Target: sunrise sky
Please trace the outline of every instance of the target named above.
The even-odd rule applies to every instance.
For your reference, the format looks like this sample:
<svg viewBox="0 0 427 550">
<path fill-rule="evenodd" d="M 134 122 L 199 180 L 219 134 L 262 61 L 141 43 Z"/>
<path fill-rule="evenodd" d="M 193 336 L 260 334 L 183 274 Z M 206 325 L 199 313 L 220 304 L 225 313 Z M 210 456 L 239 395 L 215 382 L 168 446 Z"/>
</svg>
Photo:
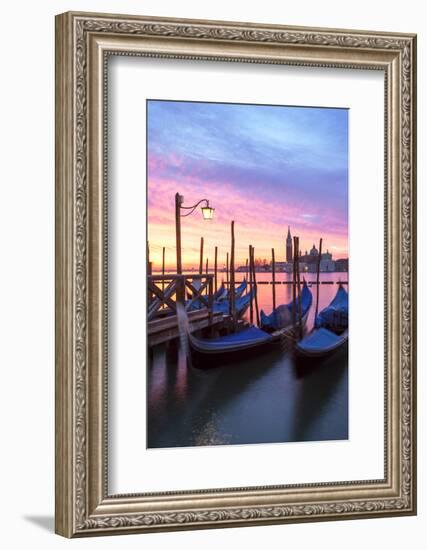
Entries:
<svg viewBox="0 0 427 550">
<path fill-rule="evenodd" d="M 224 266 L 226 253 L 230 248 L 230 222 L 235 221 L 236 247 L 236 267 L 245 263 L 249 243 L 255 247 L 255 257 L 271 259 L 271 248 L 275 247 L 276 261 L 285 261 L 285 239 L 290 224 L 292 236 L 300 236 L 300 247 L 303 253 L 322 237 L 324 250 L 329 249 L 335 259 L 348 256 L 348 110 L 337 109 L 162 101 L 149 100 L 147 104 L 148 138 L 148 238 L 150 245 L 150 257 L 156 271 L 161 265 L 162 246 L 166 246 L 166 265 L 170 270 L 176 267 L 174 198 L 176 191 L 184 196 L 184 206 L 191 205 L 206 197 L 215 209 L 213 221 L 203 221 L 200 209 L 182 220 L 182 255 L 184 268 L 198 267 L 200 236 L 204 237 L 206 254 L 212 267 L 215 245 L 219 246 L 219 267 Z"/>
</svg>

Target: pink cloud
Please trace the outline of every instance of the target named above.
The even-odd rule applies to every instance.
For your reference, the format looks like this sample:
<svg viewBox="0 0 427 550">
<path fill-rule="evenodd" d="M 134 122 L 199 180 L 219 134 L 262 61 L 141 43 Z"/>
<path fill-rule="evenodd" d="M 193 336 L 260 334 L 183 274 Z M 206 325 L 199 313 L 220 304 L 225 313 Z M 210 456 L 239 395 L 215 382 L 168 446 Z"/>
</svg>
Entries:
<svg viewBox="0 0 427 550">
<path fill-rule="evenodd" d="M 339 250 L 341 257 L 347 254 L 348 247 L 347 226 L 343 221 L 334 220 L 336 213 L 321 203 L 316 209 L 311 205 L 309 217 L 304 217 L 307 207 L 302 201 L 292 200 L 286 203 L 267 201 L 255 192 L 240 188 L 224 178 L 215 182 L 203 180 L 203 161 L 192 167 L 186 166 L 185 177 L 181 173 L 182 160 L 176 154 L 165 159 L 149 154 L 148 206 L 148 238 L 153 247 L 152 258 L 155 263 L 160 262 L 162 246 L 167 247 L 167 264 L 174 265 L 175 259 L 175 222 L 174 199 L 176 191 L 184 196 L 186 206 L 193 204 L 202 198 L 208 198 L 215 209 L 215 218 L 211 221 L 204 221 L 199 211 L 182 220 L 183 263 L 186 267 L 198 265 L 200 236 L 204 236 L 205 246 L 205 257 L 208 256 L 212 265 L 215 245 L 219 247 L 220 264 L 225 263 L 225 256 L 230 247 L 230 221 L 235 220 L 236 240 L 236 263 L 245 263 L 249 243 L 255 247 L 256 256 L 270 258 L 272 246 L 276 251 L 276 255 L 279 261 L 284 259 L 285 241 L 288 224 L 293 235 L 299 235 L 301 250 L 310 249 L 314 242 L 318 247 L 319 237 L 323 238 L 324 248 L 334 252 Z M 172 166 L 177 168 L 177 181 L 162 175 Z M 326 226 L 319 227 L 319 220 L 329 220 Z"/>
</svg>

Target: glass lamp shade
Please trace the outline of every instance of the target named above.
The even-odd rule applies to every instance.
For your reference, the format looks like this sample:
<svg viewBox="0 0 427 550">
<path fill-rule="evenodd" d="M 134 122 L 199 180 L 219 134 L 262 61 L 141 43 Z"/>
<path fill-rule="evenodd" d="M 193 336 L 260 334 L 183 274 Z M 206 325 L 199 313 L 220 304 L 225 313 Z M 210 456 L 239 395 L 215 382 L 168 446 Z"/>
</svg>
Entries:
<svg viewBox="0 0 427 550">
<path fill-rule="evenodd" d="M 208 220 L 209 220 L 213 219 L 214 215 L 214 211 L 215 209 L 209 206 L 206 206 L 201 208 L 203 217 L 203 219 Z"/>
</svg>

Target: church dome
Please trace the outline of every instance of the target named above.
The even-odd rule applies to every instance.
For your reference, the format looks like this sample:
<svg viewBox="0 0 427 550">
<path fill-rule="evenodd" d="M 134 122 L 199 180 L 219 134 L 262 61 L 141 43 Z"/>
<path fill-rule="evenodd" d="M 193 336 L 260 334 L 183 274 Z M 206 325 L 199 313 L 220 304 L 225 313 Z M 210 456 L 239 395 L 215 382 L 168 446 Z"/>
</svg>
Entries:
<svg viewBox="0 0 427 550">
<path fill-rule="evenodd" d="M 318 255 L 318 251 L 313 243 L 313 246 L 311 250 L 310 251 L 310 255 Z"/>
</svg>

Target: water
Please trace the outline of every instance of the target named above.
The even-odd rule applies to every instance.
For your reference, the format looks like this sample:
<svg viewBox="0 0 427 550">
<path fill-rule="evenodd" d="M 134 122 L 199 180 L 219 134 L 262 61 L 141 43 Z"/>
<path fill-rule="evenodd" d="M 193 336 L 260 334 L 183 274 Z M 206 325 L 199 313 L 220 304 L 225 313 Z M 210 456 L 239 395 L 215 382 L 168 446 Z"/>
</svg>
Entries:
<svg viewBox="0 0 427 550">
<path fill-rule="evenodd" d="M 148 370 L 147 383 L 148 421 L 148 448 L 156 448 L 206 445 L 292 442 L 348 439 L 348 359 L 346 353 L 342 353 L 317 365 L 309 370 L 297 369 L 291 353 L 278 343 L 263 353 L 235 363 L 224 363 L 214 369 L 200 370 L 188 365 L 184 351 L 179 349 L 178 355 L 167 351 L 165 346 L 156 347 Z M 328 305 L 336 293 L 338 280 L 347 281 L 347 273 L 322 273 L 319 279 L 335 283 L 320 285 L 319 310 Z M 259 307 L 270 313 L 272 308 L 272 285 L 259 284 L 258 289 Z M 288 303 L 292 298 L 292 285 L 276 285 L 276 304 Z M 312 328 L 316 301 L 316 285 L 311 288 L 313 295 L 313 304 L 308 318 L 307 329 Z M 271 273 L 257 273 L 257 281 L 271 281 Z M 276 281 L 290 280 L 290 274 L 276 274 Z M 316 274 L 306 274 L 307 281 L 315 280 Z M 239 274 L 236 280 L 241 280 L 244 274 Z"/>
</svg>

